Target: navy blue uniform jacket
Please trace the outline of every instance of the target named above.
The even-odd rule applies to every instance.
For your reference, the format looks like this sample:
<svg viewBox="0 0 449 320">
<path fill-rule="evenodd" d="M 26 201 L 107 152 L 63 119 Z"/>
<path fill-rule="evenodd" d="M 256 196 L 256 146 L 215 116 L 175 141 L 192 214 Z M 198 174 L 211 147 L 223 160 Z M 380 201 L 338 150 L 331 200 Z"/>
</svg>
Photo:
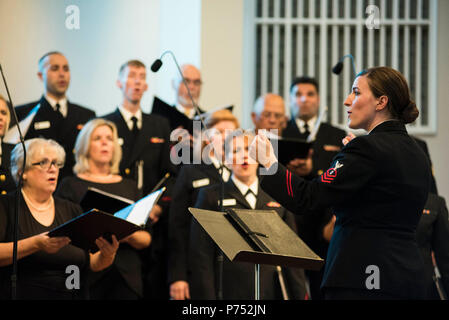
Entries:
<svg viewBox="0 0 449 320">
<path fill-rule="evenodd" d="M 337 218 L 327 257 L 322 287 L 333 287 L 367 289 L 367 282 L 371 283 L 369 277 L 374 273 L 367 267 L 375 265 L 379 271 L 379 289 L 372 289 L 405 298 L 420 298 L 423 291 L 423 262 L 415 238 L 416 228 L 428 195 L 430 180 L 429 162 L 423 151 L 408 134 L 403 123 L 398 121 L 387 121 L 377 126 L 368 135 L 355 138 L 343 148 L 333 161 L 330 169 L 312 181 L 308 181 L 293 175 L 280 165 L 275 175 L 263 177 L 261 185 L 266 192 L 288 209 L 296 214 L 305 214 L 331 206 Z"/>
</svg>

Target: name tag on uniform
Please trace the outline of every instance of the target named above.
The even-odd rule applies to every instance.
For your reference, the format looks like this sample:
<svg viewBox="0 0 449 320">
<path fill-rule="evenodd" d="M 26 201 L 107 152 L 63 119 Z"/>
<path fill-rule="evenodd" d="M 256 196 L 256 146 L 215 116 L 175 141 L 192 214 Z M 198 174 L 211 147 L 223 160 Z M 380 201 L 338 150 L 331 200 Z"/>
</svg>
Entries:
<svg viewBox="0 0 449 320">
<path fill-rule="evenodd" d="M 118 140 L 117 140 L 119 145 L 122 146 L 124 142 L 123 138 L 120 138 L 119 136 Z"/>
<path fill-rule="evenodd" d="M 41 121 L 43 122 L 38 122 L 34 123 L 34 129 L 37 130 L 47 129 L 51 127 L 50 121 Z"/>
<path fill-rule="evenodd" d="M 273 207 L 278 208 L 282 206 L 279 204 L 279 203 L 271 201 L 272 202 L 269 202 L 265 205 L 269 207 Z"/>
<path fill-rule="evenodd" d="M 203 178 L 205 179 L 196 180 L 192 182 L 193 188 L 198 188 L 209 185 L 210 183 L 210 182 L 209 178 Z"/>
<path fill-rule="evenodd" d="M 152 137 L 151 139 L 150 137 L 150 143 L 154 143 L 158 144 L 166 142 L 165 141 L 165 139 L 156 137 Z"/>
<path fill-rule="evenodd" d="M 236 199 L 223 199 L 223 206 L 233 206 L 237 204 Z M 220 202 L 221 201 L 218 201 L 218 205 Z"/>
<path fill-rule="evenodd" d="M 340 146 L 332 145 L 324 145 L 323 148 L 325 151 L 334 152 L 339 152 L 341 151 L 341 147 Z"/>
</svg>

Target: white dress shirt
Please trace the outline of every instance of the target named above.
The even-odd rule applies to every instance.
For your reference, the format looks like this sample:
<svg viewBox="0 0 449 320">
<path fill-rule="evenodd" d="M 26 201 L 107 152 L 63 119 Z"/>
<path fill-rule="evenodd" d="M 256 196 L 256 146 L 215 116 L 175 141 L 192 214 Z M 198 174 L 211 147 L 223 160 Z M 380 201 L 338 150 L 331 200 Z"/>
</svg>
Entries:
<svg viewBox="0 0 449 320">
<path fill-rule="evenodd" d="M 176 107 L 177 110 L 186 115 L 189 119 L 193 119 L 195 115 L 195 110 L 192 106 L 192 108 L 186 108 L 183 106 L 179 104 L 177 104 Z"/>
<path fill-rule="evenodd" d="M 232 180 L 236 186 L 245 198 L 248 203 L 251 207 L 253 209 L 257 208 L 256 207 L 258 190 L 258 178 L 249 186 L 248 186 L 235 177 L 234 173 L 231 177 Z M 251 190 L 250 194 L 247 190 Z"/>
<path fill-rule="evenodd" d="M 225 183 L 226 182 L 229 180 L 230 175 L 230 171 L 223 163 L 223 170 L 222 177 Z M 220 165 L 219 161 L 215 157 L 211 156 L 208 158 L 210 159 L 212 163 L 219 172 L 220 169 Z"/>
<path fill-rule="evenodd" d="M 304 129 L 305 121 L 299 118 L 296 118 L 296 123 L 302 135 L 303 134 L 305 133 L 305 127 Z M 314 117 L 308 121 L 307 120 L 308 127 L 308 131 L 311 132 L 314 127 L 317 120 L 317 116 Z"/>
<path fill-rule="evenodd" d="M 123 107 L 123 105 L 120 105 L 118 108 L 130 131 L 132 130 L 133 126 L 133 122 L 131 119 L 132 117 L 136 117 L 137 119 L 137 126 L 139 130 L 142 128 L 142 112 L 140 108 L 139 109 L 135 114 L 132 113 Z"/>
<path fill-rule="evenodd" d="M 57 111 L 56 105 L 59 104 L 60 106 L 59 112 L 61 113 L 64 118 L 67 117 L 68 109 L 68 107 L 67 98 L 65 97 L 59 101 L 55 100 L 47 95 L 45 95 L 45 98 L 49 103 L 55 112 L 56 111 Z"/>
</svg>

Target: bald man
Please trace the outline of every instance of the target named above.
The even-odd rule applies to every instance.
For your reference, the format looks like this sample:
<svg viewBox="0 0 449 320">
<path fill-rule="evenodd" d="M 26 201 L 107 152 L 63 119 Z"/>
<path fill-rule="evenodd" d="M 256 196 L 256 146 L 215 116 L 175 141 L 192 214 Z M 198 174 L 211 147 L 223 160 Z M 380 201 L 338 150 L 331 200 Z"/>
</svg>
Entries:
<svg viewBox="0 0 449 320">
<path fill-rule="evenodd" d="M 259 97 L 255 102 L 251 116 L 256 132 L 260 129 L 270 130 L 274 129 L 278 130 L 278 135 L 281 136 L 282 134 L 282 130 L 286 127 L 286 123 L 287 119 L 285 113 L 285 106 L 284 101 L 282 97 L 276 94 L 268 93 L 264 95 Z"/>
<path fill-rule="evenodd" d="M 195 111 L 190 97 L 186 86 L 182 80 L 183 79 L 179 76 L 173 80 L 173 87 L 176 93 L 176 106 L 177 110 L 186 115 L 189 119 L 193 119 L 195 115 Z M 185 64 L 181 66 L 182 74 L 187 84 L 189 90 L 196 105 L 198 105 L 199 99 L 200 98 L 202 82 L 200 70 L 191 64 Z"/>
<path fill-rule="evenodd" d="M 41 137 L 55 140 L 64 147 L 66 154 L 66 160 L 64 168 L 60 172 L 59 182 L 65 176 L 73 174 L 73 166 L 75 162 L 73 150 L 77 135 L 85 123 L 96 116 L 94 111 L 79 105 L 71 103 L 67 98 L 66 94 L 70 83 L 70 67 L 67 59 L 61 52 L 53 51 L 45 54 L 38 62 L 38 71 L 37 75 L 43 84 L 44 93 L 40 100 L 16 107 L 16 110 L 19 122 L 24 119 L 32 113 L 36 113 L 28 129 L 24 134 L 26 139 Z"/>
</svg>

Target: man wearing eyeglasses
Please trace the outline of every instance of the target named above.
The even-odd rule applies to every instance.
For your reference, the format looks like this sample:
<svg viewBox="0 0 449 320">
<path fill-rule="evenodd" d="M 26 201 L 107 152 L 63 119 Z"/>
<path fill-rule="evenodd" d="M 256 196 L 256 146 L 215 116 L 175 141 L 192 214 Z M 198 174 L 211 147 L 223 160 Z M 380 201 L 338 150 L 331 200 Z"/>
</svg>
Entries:
<svg viewBox="0 0 449 320">
<path fill-rule="evenodd" d="M 284 101 L 282 97 L 276 94 L 268 93 L 264 95 L 259 97 L 255 102 L 251 116 L 256 132 L 261 129 L 272 130 L 278 130 L 278 135 L 281 136 L 283 130 L 286 126 L 287 119 L 285 113 L 285 106 Z"/>
<path fill-rule="evenodd" d="M 181 66 L 182 74 L 187 83 L 188 89 L 184 83 L 181 77 L 179 76 L 173 80 L 173 87 L 176 93 L 176 109 L 185 115 L 190 119 L 193 119 L 195 115 L 195 110 L 188 92 L 189 89 L 193 99 L 196 105 L 198 105 L 201 92 L 202 82 L 200 70 L 191 64 L 185 64 Z"/>
</svg>

